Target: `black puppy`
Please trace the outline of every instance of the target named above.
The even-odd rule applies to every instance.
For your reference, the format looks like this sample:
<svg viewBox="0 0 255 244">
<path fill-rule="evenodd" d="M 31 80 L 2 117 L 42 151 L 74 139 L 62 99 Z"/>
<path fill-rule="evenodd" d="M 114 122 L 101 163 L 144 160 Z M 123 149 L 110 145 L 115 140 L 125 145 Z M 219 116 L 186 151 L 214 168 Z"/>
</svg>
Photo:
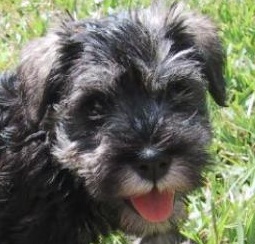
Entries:
<svg viewBox="0 0 255 244">
<path fill-rule="evenodd" d="M 185 240 L 178 232 L 178 223 L 185 218 L 185 196 L 202 182 L 201 174 L 208 164 L 208 156 L 207 147 L 210 142 L 211 134 L 206 102 L 207 89 L 219 105 L 224 105 L 225 91 L 222 73 L 224 58 L 221 45 L 214 26 L 207 18 L 184 10 L 183 6 L 175 3 L 168 10 L 162 5 L 155 5 L 148 9 L 95 20 L 76 21 L 71 19 L 64 21 L 61 26 L 51 31 L 45 36 L 28 44 L 23 50 L 20 63 L 14 73 L 2 75 L 0 88 L 0 244 L 86 244 L 97 241 L 100 234 L 105 235 L 111 231 L 119 229 L 127 233 L 141 238 L 134 243 L 181 243 Z"/>
</svg>

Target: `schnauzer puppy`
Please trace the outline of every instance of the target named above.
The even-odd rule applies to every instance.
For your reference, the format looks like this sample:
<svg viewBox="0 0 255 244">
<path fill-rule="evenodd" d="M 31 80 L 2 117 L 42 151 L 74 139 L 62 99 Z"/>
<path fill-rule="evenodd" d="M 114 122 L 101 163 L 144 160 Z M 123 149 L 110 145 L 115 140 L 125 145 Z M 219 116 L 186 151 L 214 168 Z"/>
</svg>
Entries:
<svg viewBox="0 0 255 244">
<path fill-rule="evenodd" d="M 202 173 L 210 161 L 207 148 L 210 142 L 211 132 L 206 103 L 206 94 L 208 90 L 218 105 L 224 105 L 225 91 L 223 76 L 224 56 L 216 28 L 208 18 L 186 11 L 182 5 L 175 3 L 168 9 L 159 4 L 143 10 L 132 11 L 100 19 L 92 19 L 77 21 L 71 18 L 65 20 L 56 28 L 40 39 L 30 42 L 22 51 L 20 63 L 14 72 L 1 75 L 0 91 L 0 244 L 81 244 L 98 243 L 99 237 L 115 230 L 121 230 L 130 235 L 138 238 L 135 243 L 159 243 L 163 244 L 176 243 L 192 243 L 178 233 L 178 224 L 186 217 L 185 204 L 187 194 L 203 182 Z"/>
</svg>

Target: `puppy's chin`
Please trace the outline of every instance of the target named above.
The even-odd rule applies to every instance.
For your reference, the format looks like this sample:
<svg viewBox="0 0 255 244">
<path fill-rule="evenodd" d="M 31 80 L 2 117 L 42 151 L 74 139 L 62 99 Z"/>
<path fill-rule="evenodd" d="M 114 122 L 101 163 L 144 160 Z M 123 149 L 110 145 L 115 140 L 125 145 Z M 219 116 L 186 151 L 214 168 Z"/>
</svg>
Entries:
<svg viewBox="0 0 255 244">
<path fill-rule="evenodd" d="M 120 212 L 120 227 L 127 233 L 142 236 L 151 235 L 157 233 L 164 233 L 174 228 L 181 221 L 187 217 L 185 205 L 182 197 L 183 193 L 180 193 L 174 184 L 166 185 L 167 177 L 156 185 L 139 177 L 135 172 L 131 173 L 126 170 L 126 174 L 123 173 L 122 176 L 126 176 L 122 182 L 119 195 L 119 198 L 124 199 L 123 207 Z M 130 175 L 129 180 L 127 180 L 127 175 Z"/>
<path fill-rule="evenodd" d="M 185 211 L 185 207 L 183 201 L 176 199 L 175 198 L 173 213 L 170 218 L 164 221 L 160 222 L 151 222 L 142 217 L 132 206 L 129 202 L 125 201 L 125 203 L 123 203 L 123 209 L 121 210 L 120 217 L 120 225 L 121 229 L 127 233 L 134 235 L 142 236 L 151 235 L 157 233 L 165 233 L 172 229 L 176 226 L 177 223 L 181 221 L 187 217 L 187 212 Z"/>
</svg>

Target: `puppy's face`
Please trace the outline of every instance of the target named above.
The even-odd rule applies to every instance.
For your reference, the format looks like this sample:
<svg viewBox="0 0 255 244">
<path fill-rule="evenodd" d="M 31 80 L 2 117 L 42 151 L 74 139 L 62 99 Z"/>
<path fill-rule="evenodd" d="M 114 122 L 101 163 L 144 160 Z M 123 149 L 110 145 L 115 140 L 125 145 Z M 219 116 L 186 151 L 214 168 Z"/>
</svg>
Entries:
<svg viewBox="0 0 255 244">
<path fill-rule="evenodd" d="M 31 96 L 32 85 L 26 80 L 35 80 L 28 68 L 29 54 L 24 53 L 24 63 L 20 69 L 20 73 L 29 73 L 23 85 L 29 98 L 28 113 L 33 121 L 44 120 L 49 114 L 53 117 L 55 137 L 53 142 L 52 153 L 60 164 L 71 171 L 84 182 L 84 186 L 91 196 L 98 201 L 102 201 L 114 207 L 122 228 L 132 233 L 142 234 L 163 231 L 183 215 L 181 197 L 201 183 L 201 173 L 208 160 L 206 149 L 210 140 L 210 129 L 206 108 L 206 93 L 208 88 L 217 102 L 222 105 L 224 100 L 224 85 L 222 75 L 223 59 L 220 44 L 212 24 L 205 18 L 189 14 L 184 15 L 179 5 L 173 5 L 165 15 L 157 15 L 151 10 L 141 12 L 132 17 L 119 17 L 93 21 L 65 23 L 60 31 L 50 34 L 46 37 L 48 51 L 43 54 L 43 47 L 37 47 L 37 52 L 42 55 L 35 62 L 49 62 L 43 70 L 41 64 L 33 63 L 40 67 L 35 74 L 40 77 L 45 77 L 37 89 L 44 94 L 38 97 Z M 37 108 L 29 108 L 29 104 L 40 104 Z M 42 43 L 46 43 L 42 38 Z"/>
<path fill-rule="evenodd" d="M 81 80 L 80 76 L 71 78 L 75 83 L 73 90 L 58 109 L 61 116 L 65 110 L 65 114 L 57 130 L 57 139 L 56 148 L 52 151 L 65 168 L 69 168 L 84 180 L 85 186 L 94 197 L 103 201 L 120 201 L 125 215 L 121 217 L 124 224 L 129 228 L 139 221 L 155 223 L 168 221 L 174 211 L 174 200 L 178 201 L 179 193 L 185 193 L 201 183 L 201 170 L 207 162 L 207 154 L 205 150 L 210 138 L 210 134 L 205 105 L 205 89 L 195 63 L 188 61 L 179 61 L 175 65 L 175 73 L 171 75 L 163 68 L 164 64 L 156 64 L 157 71 L 153 70 L 137 70 L 133 67 L 123 67 L 110 71 L 101 66 L 93 66 L 91 71 L 85 71 L 93 74 L 93 80 Z M 160 208 L 154 210 L 156 214 L 150 215 L 153 207 Z M 167 209 L 161 212 L 165 205 L 169 205 Z M 128 218 L 134 218 L 130 223 Z M 139 200 L 135 198 L 145 196 Z M 196 69 L 187 71 L 189 68 Z M 145 227 L 144 222 L 141 226 Z"/>
</svg>

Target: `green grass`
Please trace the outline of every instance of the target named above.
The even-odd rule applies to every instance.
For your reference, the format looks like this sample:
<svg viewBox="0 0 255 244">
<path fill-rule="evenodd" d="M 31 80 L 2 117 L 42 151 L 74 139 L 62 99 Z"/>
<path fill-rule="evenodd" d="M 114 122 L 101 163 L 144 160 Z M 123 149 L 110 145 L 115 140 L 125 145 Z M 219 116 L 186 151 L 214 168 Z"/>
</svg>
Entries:
<svg viewBox="0 0 255 244">
<path fill-rule="evenodd" d="M 225 71 L 225 75 L 228 87 L 228 101 L 229 107 L 220 109 L 210 100 L 210 107 L 215 135 L 212 150 L 215 155 L 215 166 L 212 172 L 207 173 L 206 178 L 208 179 L 205 187 L 197 191 L 191 196 L 189 205 L 190 213 L 189 219 L 182 230 L 185 234 L 195 239 L 198 243 L 219 244 L 236 244 L 255 244 L 255 238 L 255 5 L 254 0 L 190 0 L 189 4 L 212 17 L 218 24 L 221 29 L 221 34 L 227 54 L 227 63 Z M 0 70 L 15 67 L 19 51 L 24 43 L 36 36 L 42 35 L 49 24 L 49 20 L 57 13 L 64 12 L 66 8 L 73 14 L 80 17 L 110 13 L 116 8 L 121 9 L 133 4 L 137 5 L 148 4 L 149 1 L 128 1 L 122 0 L 118 1 L 110 0 L 101 1 L 83 0 L 33 0 L 28 1 L 14 0 L 0 0 L 0 24 L 1 28 L 0 37 Z M 120 234 L 115 234 L 101 241 L 105 244 L 119 244 L 124 242 Z"/>
</svg>

